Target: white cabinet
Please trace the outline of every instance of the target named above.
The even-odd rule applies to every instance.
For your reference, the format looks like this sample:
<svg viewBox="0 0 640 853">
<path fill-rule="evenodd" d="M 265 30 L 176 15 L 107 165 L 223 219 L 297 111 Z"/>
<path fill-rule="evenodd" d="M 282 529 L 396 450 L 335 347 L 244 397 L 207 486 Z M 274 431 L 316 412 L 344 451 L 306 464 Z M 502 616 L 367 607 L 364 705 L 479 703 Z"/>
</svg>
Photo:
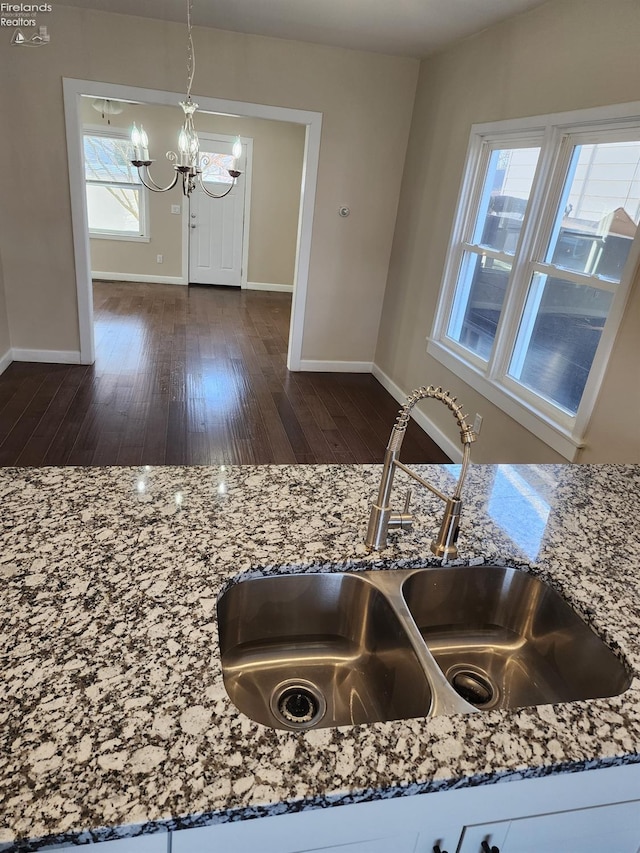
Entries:
<svg viewBox="0 0 640 853">
<path fill-rule="evenodd" d="M 449 853 L 482 853 L 482 841 L 499 849 L 500 853 L 640 853 L 640 764 L 453 790 L 301 812 L 212 825 L 164 834 L 142 836 L 100 844 L 100 853 L 433 853 L 435 843 Z"/>
<path fill-rule="evenodd" d="M 435 843 L 446 853 L 482 853 L 482 842 L 498 848 L 501 853 L 640 853 L 640 765 L 483 786 L 317 810 L 205 827 L 172 833 L 172 853 L 330 853 L 433 853 Z"/>
<path fill-rule="evenodd" d="M 380 810 L 378 803 L 331 808 L 190 829 L 173 833 L 171 853 L 261 853 L 357 853 L 417 853 L 419 832 L 414 827 L 404 826 L 389 817 L 386 809 Z"/>
<path fill-rule="evenodd" d="M 168 831 L 144 835 L 101 842 L 99 848 L 100 853 L 170 853 L 170 843 L 171 835 Z M 46 851 L 55 850 L 59 853 L 78 853 L 83 850 L 83 846 L 48 846 Z"/>
<path fill-rule="evenodd" d="M 563 853 L 638 853 L 640 846 L 640 800 L 624 803 L 539 815 L 532 817 L 481 825 L 467 826 L 463 832 L 458 853 L 481 853 L 483 840 L 490 848 L 496 846 L 501 853 L 549 853 L 554 850 Z"/>
</svg>

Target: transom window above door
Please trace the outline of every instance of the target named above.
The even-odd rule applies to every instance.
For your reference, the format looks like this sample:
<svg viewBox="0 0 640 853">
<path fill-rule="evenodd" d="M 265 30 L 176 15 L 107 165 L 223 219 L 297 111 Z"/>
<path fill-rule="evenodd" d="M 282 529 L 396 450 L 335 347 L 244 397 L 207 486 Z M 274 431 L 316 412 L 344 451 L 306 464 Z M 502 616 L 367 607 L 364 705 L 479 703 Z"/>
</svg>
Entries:
<svg viewBox="0 0 640 853">
<path fill-rule="evenodd" d="M 575 456 L 590 417 L 623 311 L 638 256 L 637 235 L 640 218 L 640 104 L 637 110 L 626 114 L 624 109 L 583 112 L 474 127 L 435 321 L 427 351 L 532 432 L 571 460 Z"/>
</svg>

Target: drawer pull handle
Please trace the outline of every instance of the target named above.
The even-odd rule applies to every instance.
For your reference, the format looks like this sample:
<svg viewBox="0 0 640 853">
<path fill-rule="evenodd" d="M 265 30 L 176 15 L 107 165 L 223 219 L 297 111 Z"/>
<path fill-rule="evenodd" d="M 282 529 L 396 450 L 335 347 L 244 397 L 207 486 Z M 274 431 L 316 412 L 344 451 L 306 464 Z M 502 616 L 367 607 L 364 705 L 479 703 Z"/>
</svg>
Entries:
<svg viewBox="0 0 640 853">
<path fill-rule="evenodd" d="M 489 846 L 488 842 L 485 839 L 481 844 L 482 853 L 500 853 L 499 848 L 495 846 Z"/>
</svg>

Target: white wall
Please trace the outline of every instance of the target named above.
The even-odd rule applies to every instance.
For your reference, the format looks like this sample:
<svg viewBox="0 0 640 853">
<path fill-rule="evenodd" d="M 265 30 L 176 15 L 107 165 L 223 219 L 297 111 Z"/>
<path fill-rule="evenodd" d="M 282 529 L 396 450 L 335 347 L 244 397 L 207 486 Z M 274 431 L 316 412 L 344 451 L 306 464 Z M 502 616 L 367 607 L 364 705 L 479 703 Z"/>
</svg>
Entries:
<svg viewBox="0 0 640 853">
<path fill-rule="evenodd" d="M 431 331 L 471 126 L 476 123 L 639 100 L 640 58 L 637 43 L 640 30 L 640 4 L 633 0 L 554 0 L 534 10 L 497 25 L 422 62 L 375 363 L 404 391 L 432 382 L 451 389 L 464 403 L 466 412 L 484 414 L 483 433 L 472 454 L 477 462 L 562 462 L 561 457 L 427 354 L 425 338 Z M 640 461 L 640 385 L 636 377 L 640 354 L 640 285 L 637 277 L 626 311 L 579 461 Z M 451 438 L 450 414 L 442 407 L 423 405 L 424 413 Z"/>
<path fill-rule="evenodd" d="M 322 112 L 324 116 L 302 355 L 304 359 L 373 360 L 418 68 L 413 60 L 221 31 L 195 28 L 197 62 L 193 94 Z M 0 207 L 0 251 L 4 259 L 5 287 L 13 346 L 22 348 L 71 351 L 79 349 L 79 342 L 62 95 L 62 76 L 179 92 L 185 84 L 185 25 L 66 7 L 56 4 L 47 22 L 52 42 L 35 50 L 0 42 L 1 116 L 0 156 L 13 167 L 6 170 Z M 350 205 L 353 214 L 346 220 L 338 216 L 339 206 Z"/>
</svg>

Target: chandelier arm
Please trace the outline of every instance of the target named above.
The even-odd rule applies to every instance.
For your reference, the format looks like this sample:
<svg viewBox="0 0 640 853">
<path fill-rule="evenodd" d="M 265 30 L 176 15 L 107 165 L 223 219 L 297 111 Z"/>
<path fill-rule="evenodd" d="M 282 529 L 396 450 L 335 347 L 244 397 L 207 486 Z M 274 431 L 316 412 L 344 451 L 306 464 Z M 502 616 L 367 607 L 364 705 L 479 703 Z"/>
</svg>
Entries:
<svg viewBox="0 0 640 853">
<path fill-rule="evenodd" d="M 173 181 L 165 187 L 161 187 L 154 182 L 150 174 L 148 167 L 141 167 L 137 167 L 139 176 L 142 183 L 148 190 L 155 192 L 165 192 L 170 190 L 177 185 L 180 172 L 176 171 Z M 146 182 L 143 172 L 140 170 L 144 168 L 147 177 L 150 183 Z"/>
<path fill-rule="evenodd" d="M 227 190 L 223 193 L 219 195 L 214 194 L 209 191 L 205 186 L 200 175 L 198 177 L 201 189 L 205 192 L 206 195 L 214 199 L 221 199 L 227 196 L 232 190 L 236 184 L 236 178 L 233 179 L 233 181 Z"/>
</svg>

